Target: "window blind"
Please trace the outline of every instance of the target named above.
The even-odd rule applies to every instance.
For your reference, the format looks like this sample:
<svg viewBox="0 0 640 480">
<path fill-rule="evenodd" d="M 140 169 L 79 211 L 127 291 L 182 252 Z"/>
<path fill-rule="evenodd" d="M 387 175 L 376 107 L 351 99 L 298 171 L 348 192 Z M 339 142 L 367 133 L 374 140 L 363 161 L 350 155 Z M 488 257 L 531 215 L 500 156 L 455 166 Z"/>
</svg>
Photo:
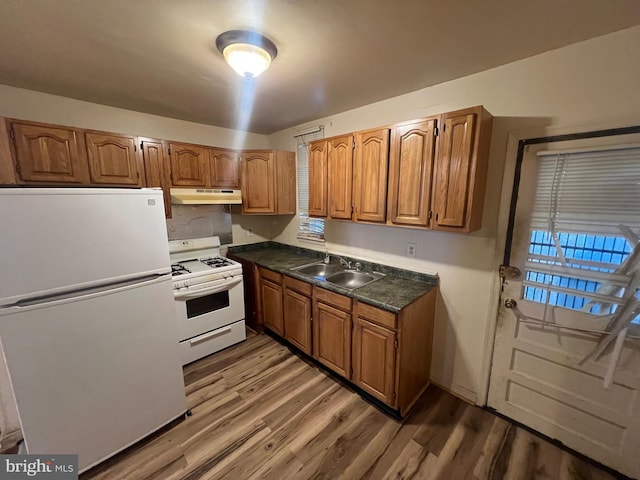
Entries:
<svg viewBox="0 0 640 480">
<path fill-rule="evenodd" d="M 308 142 L 324 138 L 324 126 L 317 127 L 295 135 L 297 146 L 297 172 L 298 194 L 298 203 L 299 221 L 298 238 L 306 240 L 317 241 L 324 241 L 324 219 L 312 218 L 308 216 L 309 194 L 309 173 Z"/>
<path fill-rule="evenodd" d="M 621 307 L 637 302 L 637 272 L 640 265 L 640 145 L 626 145 L 587 150 L 538 153 L 536 198 L 533 203 L 529 249 L 525 266 L 526 274 L 523 297 L 529 300 L 579 310 L 597 315 L 612 315 Z"/>
<path fill-rule="evenodd" d="M 539 229 L 547 229 L 552 225 L 557 231 L 611 235 L 620 235 L 619 225 L 625 225 L 632 229 L 640 228 L 640 145 L 631 145 L 595 150 L 584 150 L 569 152 L 540 152 L 538 166 L 538 183 L 532 218 L 532 227 Z"/>
</svg>

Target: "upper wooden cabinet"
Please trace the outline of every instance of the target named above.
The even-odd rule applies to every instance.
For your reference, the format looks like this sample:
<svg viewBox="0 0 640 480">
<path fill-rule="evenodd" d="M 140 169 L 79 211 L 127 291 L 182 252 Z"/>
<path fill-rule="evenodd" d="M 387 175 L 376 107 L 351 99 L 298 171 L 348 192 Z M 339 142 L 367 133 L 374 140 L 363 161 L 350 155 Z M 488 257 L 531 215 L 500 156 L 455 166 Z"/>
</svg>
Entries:
<svg viewBox="0 0 640 480">
<path fill-rule="evenodd" d="M 91 183 L 96 184 L 138 186 L 144 186 L 142 158 L 141 153 L 137 148 L 137 137 L 125 135 L 109 134 L 98 132 L 85 132 L 85 138 Z"/>
<path fill-rule="evenodd" d="M 46 183 L 51 184 L 62 183 L 85 184 L 90 182 L 85 148 L 82 136 L 82 131 L 74 128 L 49 125 L 32 122 L 15 121 L 9 120 L 7 126 L 12 141 L 12 150 L 18 183 Z"/>
<path fill-rule="evenodd" d="M 438 153 L 435 164 L 434 199 L 434 229 L 468 233 L 481 227 L 492 125 L 492 117 L 482 106 L 442 114 L 442 129 L 439 140 Z"/>
<path fill-rule="evenodd" d="M 433 166 L 435 154 L 437 117 L 401 124 L 394 126 L 392 133 L 389 167 L 388 200 L 387 222 L 395 225 L 430 226 Z"/>
<path fill-rule="evenodd" d="M 353 166 L 353 200 L 354 214 L 353 219 L 357 221 L 376 222 L 384 222 L 386 218 L 388 158 L 389 150 L 389 129 L 384 128 L 355 133 L 355 152 Z"/>
<path fill-rule="evenodd" d="M 242 171 L 241 182 L 243 213 L 248 214 L 296 214 L 296 177 L 295 154 L 291 152 L 276 150 L 243 151 L 241 157 Z"/>
<path fill-rule="evenodd" d="M 168 149 L 171 185 L 175 186 L 190 187 L 206 187 L 210 185 L 209 180 L 210 171 L 209 166 L 209 154 L 206 147 L 196 145 L 168 142 Z"/>
<path fill-rule="evenodd" d="M 209 150 L 210 160 L 211 186 L 215 187 L 240 188 L 240 153 L 236 151 L 224 149 L 217 149 L 213 148 Z"/>
<path fill-rule="evenodd" d="M 354 141 L 353 134 L 327 139 L 328 157 L 328 218 L 350 220 L 352 217 L 352 197 L 353 165 L 353 155 Z"/>
<path fill-rule="evenodd" d="M 327 217 L 328 191 L 328 145 L 327 140 L 317 140 L 319 141 L 310 142 L 308 148 L 308 165 L 309 170 L 308 193 L 308 210 L 309 216 L 323 217 Z"/>
</svg>

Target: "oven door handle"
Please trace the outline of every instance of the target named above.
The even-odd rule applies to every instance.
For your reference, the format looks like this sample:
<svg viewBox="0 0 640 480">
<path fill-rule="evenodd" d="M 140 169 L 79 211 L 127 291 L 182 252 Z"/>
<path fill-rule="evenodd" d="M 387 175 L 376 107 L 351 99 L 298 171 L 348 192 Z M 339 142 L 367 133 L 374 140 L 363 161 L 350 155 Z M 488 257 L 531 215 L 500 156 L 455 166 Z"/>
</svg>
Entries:
<svg viewBox="0 0 640 480">
<path fill-rule="evenodd" d="M 179 300 L 187 300 L 197 298 L 208 295 L 221 292 L 229 289 L 242 282 L 242 277 L 238 277 L 231 280 L 224 280 L 223 283 L 218 284 L 201 288 L 190 288 L 179 290 L 174 292 L 174 299 Z"/>
</svg>

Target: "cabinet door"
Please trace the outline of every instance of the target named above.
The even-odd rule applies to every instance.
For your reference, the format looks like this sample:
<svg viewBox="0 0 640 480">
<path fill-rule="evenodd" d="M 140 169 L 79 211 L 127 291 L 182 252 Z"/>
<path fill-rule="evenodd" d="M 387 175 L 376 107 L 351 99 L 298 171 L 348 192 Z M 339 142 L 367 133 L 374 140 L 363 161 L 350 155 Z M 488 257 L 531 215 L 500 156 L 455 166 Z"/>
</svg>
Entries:
<svg viewBox="0 0 640 480">
<path fill-rule="evenodd" d="M 243 152 L 241 156 L 242 169 L 241 184 L 242 193 L 243 213 L 252 213 L 275 214 L 275 191 L 274 186 L 275 180 L 275 158 L 273 152 Z"/>
<path fill-rule="evenodd" d="M 311 337 L 311 299 L 294 291 L 289 289 L 285 289 L 284 302 L 284 337 L 305 353 L 310 355 L 312 350 Z"/>
<path fill-rule="evenodd" d="M 172 186 L 205 187 L 209 186 L 208 151 L 203 147 L 188 144 L 169 143 L 169 149 L 171 184 Z"/>
<path fill-rule="evenodd" d="M 240 157 L 239 152 L 221 149 L 210 149 L 211 186 L 216 187 L 240 188 Z"/>
<path fill-rule="evenodd" d="M 379 222 L 384 222 L 386 218 L 388 156 L 389 152 L 389 128 L 355 133 L 355 151 L 353 173 L 354 205 L 354 220 L 358 221 Z"/>
<path fill-rule="evenodd" d="M 345 219 L 350 220 L 352 217 L 352 183 L 353 153 L 353 136 L 349 135 L 328 140 L 328 217 L 336 219 Z"/>
<path fill-rule="evenodd" d="M 390 223 L 402 225 L 429 226 L 430 222 L 433 165 L 435 150 L 435 133 L 436 119 L 430 119 L 396 126 L 393 131 L 390 155 L 388 196 L 389 194 L 387 218 Z"/>
<path fill-rule="evenodd" d="M 132 136 L 86 132 L 85 137 L 91 180 L 92 184 L 122 185 L 143 186 L 142 177 L 140 172 L 142 163 L 136 144 L 138 139 Z"/>
<path fill-rule="evenodd" d="M 327 217 L 327 199 L 328 187 L 327 183 L 328 171 L 328 146 L 326 140 L 309 143 L 308 164 L 309 173 L 308 190 L 308 212 L 310 216 L 323 217 Z"/>
<path fill-rule="evenodd" d="M 396 333 L 357 317 L 354 321 L 353 356 L 353 382 L 368 393 L 393 407 L 395 401 L 395 379 Z"/>
<path fill-rule="evenodd" d="M 465 227 L 472 176 L 471 172 L 476 116 L 474 112 L 460 115 L 450 114 L 443 115 L 443 126 L 439 146 L 439 154 L 436 162 L 435 203 L 435 226 L 440 226 L 461 228 Z"/>
<path fill-rule="evenodd" d="M 280 335 L 280 336 L 284 336 L 283 314 L 283 293 L 281 285 L 276 284 L 263 278 L 261 281 L 262 311 L 264 325 Z"/>
<path fill-rule="evenodd" d="M 326 366 L 349 380 L 351 365 L 351 314 L 345 312 L 323 303 L 316 301 L 314 306 L 313 325 L 313 356 Z"/>
<path fill-rule="evenodd" d="M 89 172 L 85 153 L 80 131 L 75 129 L 17 122 L 11 122 L 9 125 L 10 133 L 13 138 L 15 160 L 19 178 L 25 182 L 62 183 L 89 183 Z"/>
<path fill-rule="evenodd" d="M 143 139 L 140 144 L 142 150 L 145 175 L 145 183 L 147 187 L 161 187 L 163 190 L 165 210 L 165 214 L 167 218 L 171 218 L 171 209 L 170 196 L 167 182 L 165 176 L 165 158 L 163 145 L 160 140 Z"/>
</svg>

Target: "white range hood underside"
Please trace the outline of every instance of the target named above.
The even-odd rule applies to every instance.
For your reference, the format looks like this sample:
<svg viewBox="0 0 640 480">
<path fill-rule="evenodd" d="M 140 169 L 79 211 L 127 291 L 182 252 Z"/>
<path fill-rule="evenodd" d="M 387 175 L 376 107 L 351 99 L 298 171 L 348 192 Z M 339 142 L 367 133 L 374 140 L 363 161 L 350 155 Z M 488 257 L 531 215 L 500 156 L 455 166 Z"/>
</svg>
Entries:
<svg viewBox="0 0 640 480">
<path fill-rule="evenodd" d="M 227 189 L 185 188 L 173 188 L 170 190 L 171 204 L 188 204 L 192 205 L 197 204 L 242 204 L 241 191 L 234 189 Z"/>
</svg>

